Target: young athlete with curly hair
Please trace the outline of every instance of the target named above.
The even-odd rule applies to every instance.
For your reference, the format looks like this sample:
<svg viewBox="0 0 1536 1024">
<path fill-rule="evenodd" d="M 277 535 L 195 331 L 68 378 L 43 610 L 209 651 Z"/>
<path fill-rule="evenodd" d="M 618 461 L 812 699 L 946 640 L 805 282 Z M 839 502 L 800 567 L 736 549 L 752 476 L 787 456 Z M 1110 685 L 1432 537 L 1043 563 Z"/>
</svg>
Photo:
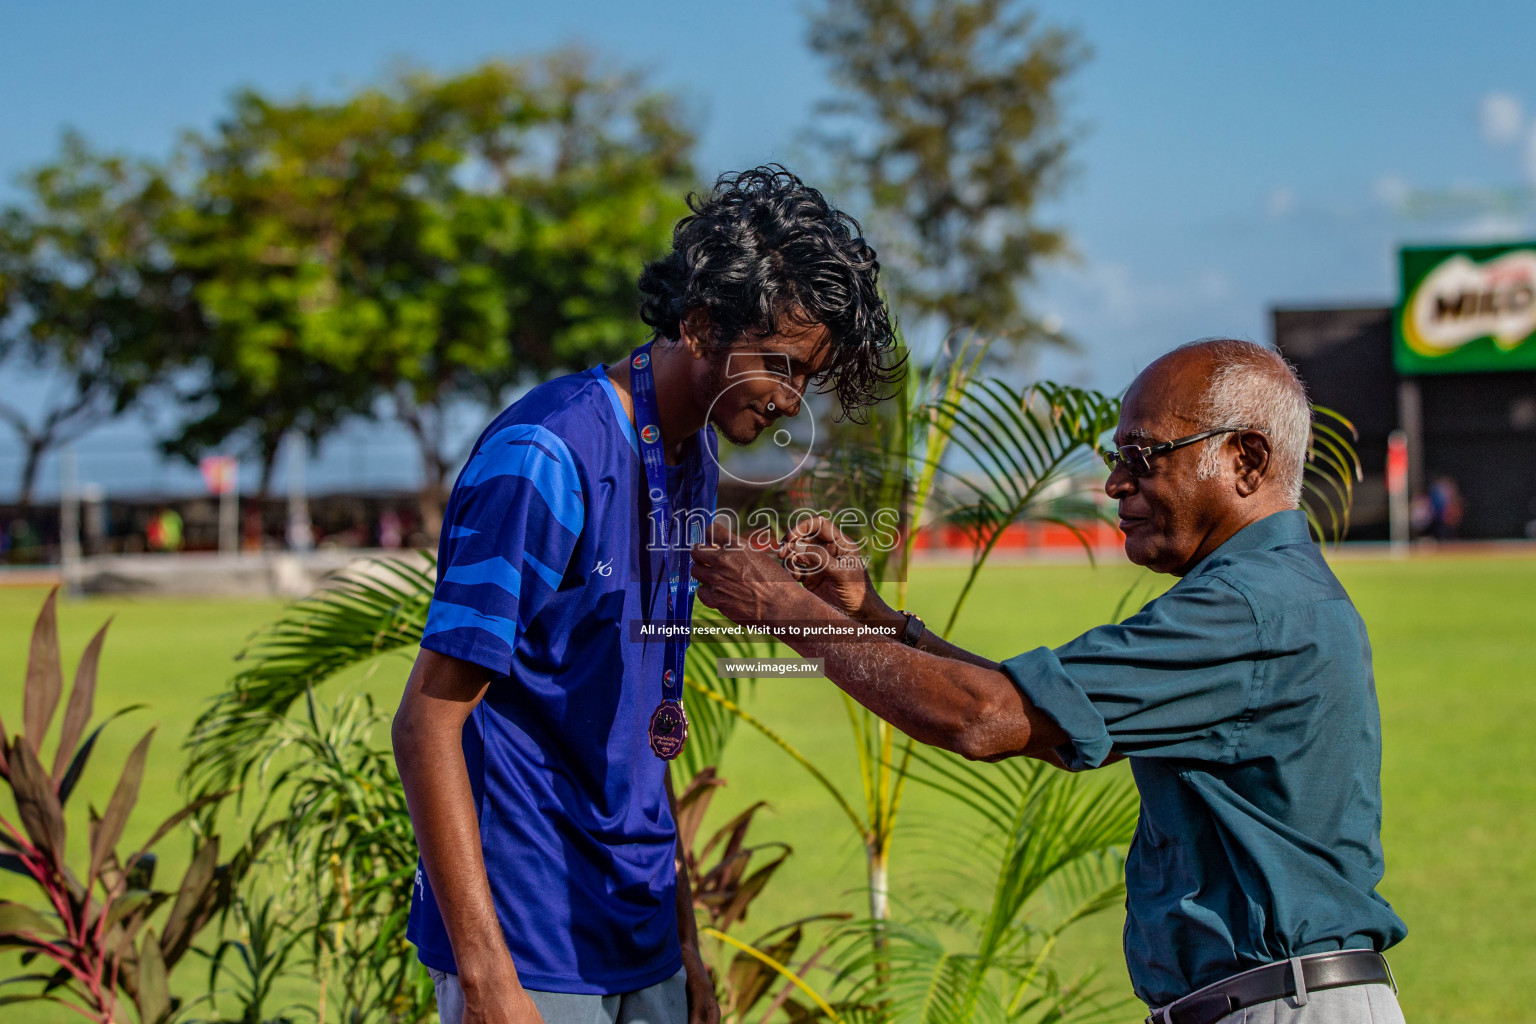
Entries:
<svg viewBox="0 0 1536 1024">
<path fill-rule="evenodd" d="M 833 391 L 850 416 L 878 400 L 900 374 L 890 319 L 878 293 L 878 261 L 853 220 L 784 168 L 771 165 L 723 177 L 676 227 L 671 254 L 643 269 L 641 318 L 654 336 L 622 362 L 553 380 L 532 390 L 489 424 L 456 482 L 443 525 L 436 588 L 420 650 L 393 725 L 394 748 L 421 852 L 408 935 L 434 978 L 443 1024 L 619 1024 L 715 1024 L 720 1013 L 698 950 L 687 880 L 676 876 L 677 837 L 665 766 L 686 733 L 679 696 L 683 642 L 631 642 L 631 621 L 686 618 L 692 597 L 687 566 L 670 561 L 692 538 L 654 545 L 650 516 L 715 508 L 717 431 L 733 443 L 747 444 L 780 416 L 795 416 L 808 386 Z"/>
</svg>

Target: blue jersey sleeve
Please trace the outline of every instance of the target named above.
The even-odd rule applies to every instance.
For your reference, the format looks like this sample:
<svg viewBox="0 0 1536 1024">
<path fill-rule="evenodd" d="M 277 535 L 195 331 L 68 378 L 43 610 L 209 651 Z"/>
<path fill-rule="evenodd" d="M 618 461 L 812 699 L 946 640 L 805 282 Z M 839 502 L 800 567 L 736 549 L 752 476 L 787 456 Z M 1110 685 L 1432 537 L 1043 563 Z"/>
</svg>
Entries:
<svg viewBox="0 0 1536 1024">
<path fill-rule="evenodd" d="M 576 461 L 564 441 L 539 424 L 513 424 L 484 439 L 461 475 L 450 499 L 444 523 L 436 588 L 421 641 L 424 648 L 480 665 L 502 676 L 510 673 L 517 641 L 525 627 L 561 586 L 587 515 Z"/>
</svg>

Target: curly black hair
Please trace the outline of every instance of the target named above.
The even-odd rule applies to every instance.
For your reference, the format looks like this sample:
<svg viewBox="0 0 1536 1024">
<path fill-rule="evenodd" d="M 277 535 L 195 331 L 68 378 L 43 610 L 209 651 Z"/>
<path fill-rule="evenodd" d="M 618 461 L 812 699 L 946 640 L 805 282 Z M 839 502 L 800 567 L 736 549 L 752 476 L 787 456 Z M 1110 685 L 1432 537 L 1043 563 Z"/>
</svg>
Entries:
<svg viewBox="0 0 1536 1024">
<path fill-rule="evenodd" d="M 780 165 L 772 164 L 721 176 L 708 196 L 688 195 L 690 214 L 676 224 L 671 254 L 646 266 L 640 276 L 641 318 L 661 337 L 678 339 L 682 320 L 698 310 L 708 313 L 713 345 L 731 345 L 743 338 L 776 334 L 786 322 L 827 327 L 833 348 L 831 361 L 812 382 L 822 391 L 834 391 L 846 414 L 855 419 L 866 408 L 890 396 L 884 390 L 901 379 L 904 359 L 896 357 L 893 324 L 878 289 L 879 262 L 854 218 L 830 205 L 823 194 Z"/>
</svg>

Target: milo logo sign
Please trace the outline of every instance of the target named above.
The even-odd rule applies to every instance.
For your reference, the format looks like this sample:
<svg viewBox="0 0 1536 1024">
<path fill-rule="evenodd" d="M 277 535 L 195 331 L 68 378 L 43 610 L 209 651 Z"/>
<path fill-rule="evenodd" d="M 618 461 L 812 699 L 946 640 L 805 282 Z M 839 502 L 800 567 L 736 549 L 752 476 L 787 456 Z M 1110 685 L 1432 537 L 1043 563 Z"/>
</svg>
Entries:
<svg viewBox="0 0 1536 1024">
<path fill-rule="evenodd" d="M 1417 373 L 1497 371 L 1536 367 L 1536 243 L 1459 248 L 1409 248 L 1401 251 L 1402 299 L 1397 315 L 1394 361 L 1400 372 Z"/>
</svg>

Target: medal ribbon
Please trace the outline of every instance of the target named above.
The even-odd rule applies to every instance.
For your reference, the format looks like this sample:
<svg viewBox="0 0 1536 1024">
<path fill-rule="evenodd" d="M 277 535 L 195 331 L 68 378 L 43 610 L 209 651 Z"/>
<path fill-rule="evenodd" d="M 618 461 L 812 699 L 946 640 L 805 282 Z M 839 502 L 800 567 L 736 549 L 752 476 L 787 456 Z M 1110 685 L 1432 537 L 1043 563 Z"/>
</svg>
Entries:
<svg viewBox="0 0 1536 1024">
<path fill-rule="evenodd" d="M 695 589 L 691 577 L 691 554 L 682 536 L 673 544 L 673 525 L 651 357 L 651 342 L 633 351 L 630 361 L 630 381 L 642 459 L 652 513 L 658 520 L 658 534 L 662 551 L 667 597 L 666 606 L 669 625 L 680 620 L 685 627 L 691 625 L 692 597 Z M 674 637 L 669 629 L 664 648 L 663 699 L 681 702 L 687 637 Z M 691 456 L 685 463 L 685 477 L 695 469 Z"/>
</svg>

